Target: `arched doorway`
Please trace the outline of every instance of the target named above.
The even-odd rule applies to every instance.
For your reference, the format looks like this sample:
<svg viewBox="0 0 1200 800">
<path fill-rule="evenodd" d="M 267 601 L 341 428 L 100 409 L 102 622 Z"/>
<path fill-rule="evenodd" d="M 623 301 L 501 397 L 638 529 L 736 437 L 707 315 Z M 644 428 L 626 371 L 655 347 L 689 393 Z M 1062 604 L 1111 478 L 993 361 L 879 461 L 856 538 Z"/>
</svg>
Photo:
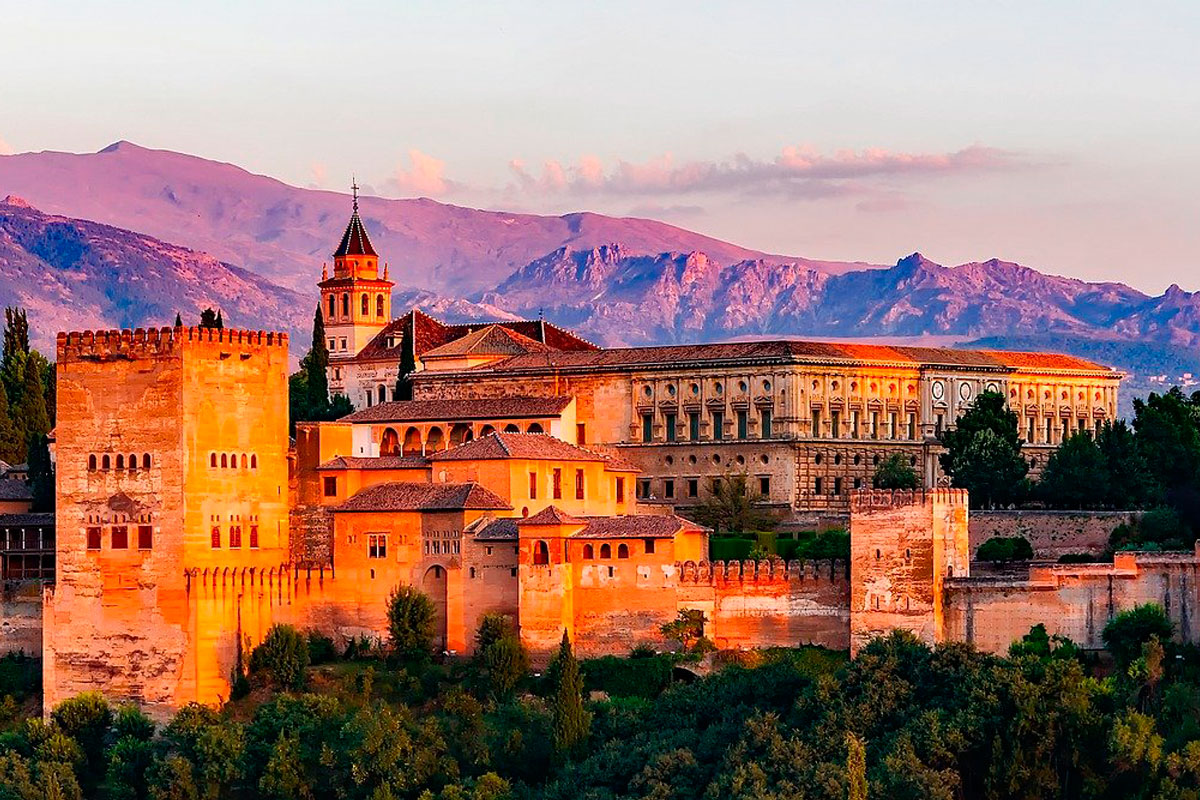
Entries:
<svg viewBox="0 0 1200 800">
<path fill-rule="evenodd" d="M 387 390 L 385 384 L 380 384 L 377 388 L 377 395 L 378 403 L 382 404 L 387 401 Z"/>
<path fill-rule="evenodd" d="M 422 456 L 422 445 L 420 431 L 415 427 L 409 427 L 405 434 L 402 454 L 406 456 Z"/>
<path fill-rule="evenodd" d="M 381 440 L 380 451 L 380 456 L 397 456 L 401 454 L 401 448 L 398 434 L 394 429 L 389 427 L 384 430 Z"/>
<path fill-rule="evenodd" d="M 485 425 L 481 428 L 480 435 L 482 437 L 490 435 L 495 432 L 494 426 L 490 425 Z"/>
<path fill-rule="evenodd" d="M 509 424 L 505 426 L 504 431 L 507 433 L 519 433 L 520 431 L 519 426 L 513 423 L 509 423 Z"/>
<path fill-rule="evenodd" d="M 433 630 L 434 646 L 440 650 L 445 650 L 447 638 L 447 572 L 445 568 L 435 564 L 426 571 L 422 581 L 422 590 L 432 601 L 434 608 L 434 619 Z"/>
</svg>

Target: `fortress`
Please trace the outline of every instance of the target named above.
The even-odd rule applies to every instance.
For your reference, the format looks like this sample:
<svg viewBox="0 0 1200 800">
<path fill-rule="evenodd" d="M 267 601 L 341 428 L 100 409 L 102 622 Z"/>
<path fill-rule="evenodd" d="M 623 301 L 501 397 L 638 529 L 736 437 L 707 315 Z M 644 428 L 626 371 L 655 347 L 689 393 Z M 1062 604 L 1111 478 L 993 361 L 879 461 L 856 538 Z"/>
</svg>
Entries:
<svg viewBox="0 0 1200 800">
<path fill-rule="evenodd" d="M 547 659 L 566 629 L 581 656 L 628 653 L 637 644 L 667 647 L 660 628 L 686 609 L 704 613 L 705 634 L 723 649 L 816 644 L 854 652 L 873 636 L 904 628 L 928 642 L 966 641 L 999 653 L 1036 623 L 1096 648 L 1106 619 L 1140 601 L 1164 604 L 1185 641 L 1200 641 L 1198 555 L 1121 554 L 1113 564 L 1035 566 L 1024 576 L 972 577 L 966 493 L 936 486 L 937 434 L 982 390 L 1005 392 L 1041 457 L 1065 434 L 1114 416 L 1119 376 L 1108 368 L 1064 356 L 795 342 L 760 342 L 660 348 L 603 349 L 544 321 L 448 326 L 418 311 L 390 320 L 390 286 L 356 210 L 321 286 L 334 389 L 349 393 L 360 409 L 336 422 L 300 423 L 288 440 L 288 340 L 280 333 L 188 328 L 60 333 L 57 344 L 57 527 L 52 571 L 6 583 L 0 614 L 0 651 L 41 648 L 46 709 L 85 689 L 137 702 L 160 717 L 187 702 L 217 703 L 226 698 L 237 662 L 277 622 L 335 637 L 386 637 L 386 600 L 395 586 L 416 585 L 434 600 L 437 645 L 452 654 L 468 654 L 483 614 L 508 614 L 537 661 Z M 709 531 L 682 516 L 730 473 L 745 473 L 780 514 L 849 513 L 850 561 L 709 562 Z M 866 488 L 878 458 L 904 452 L 922 469 L 926 490 L 887 493 Z M 402 363 L 410 370 L 413 400 L 394 399 Z"/>
</svg>

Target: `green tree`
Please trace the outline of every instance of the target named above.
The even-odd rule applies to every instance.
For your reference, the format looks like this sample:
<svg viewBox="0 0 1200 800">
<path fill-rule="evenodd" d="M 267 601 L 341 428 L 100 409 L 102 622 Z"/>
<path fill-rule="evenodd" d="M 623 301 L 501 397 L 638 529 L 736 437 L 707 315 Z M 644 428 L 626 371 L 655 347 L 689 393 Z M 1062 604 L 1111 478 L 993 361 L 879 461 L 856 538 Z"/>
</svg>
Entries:
<svg viewBox="0 0 1200 800">
<path fill-rule="evenodd" d="M 703 610 L 697 609 L 682 609 L 678 611 L 676 619 L 661 626 L 660 631 L 667 639 L 678 642 L 684 651 L 689 651 L 704 638 L 705 622 L 705 616 Z"/>
<path fill-rule="evenodd" d="M 1106 504 L 1110 496 L 1110 475 L 1107 461 L 1096 440 L 1087 432 L 1078 432 L 1071 435 L 1056 448 L 1047 461 L 1038 486 L 1039 494 L 1048 504 L 1061 508 L 1093 508 Z"/>
<path fill-rule="evenodd" d="M 873 476 L 873 487 L 879 489 L 906 490 L 919 489 L 920 481 L 915 469 L 903 455 L 897 453 L 889 456 L 878 465 Z"/>
<path fill-rule="evenodd" d="M 183 324 L 181 316 L 179 312 L 177 312 L 174 322 L 173 328 L 182 328 Z"/>
<path fill-rule="evenodd" d="M 774 522 L 762 507 L 763 497 L 751 488 L 747 473 L 727 473 L 721 478 L 715 479 L 712 493 L 694 513 L 698 521 L 713 528 L 714 532 L 746 532 L 771 528 Z"/>
<path fill-rule="evenodd" d="M 394 392 L 395 400 L 412 400 L 412 391 L 411 376 L 416 370 L 414 351 L 414 341 L 411 329 L 411 317 L 403 326 L 400 345 L 401 351 L 397 380 Z"/>
<path fill-rule="evenodd" d="M 476 663 L 485 671 L 489 690 L 497 698 L 507 697 L 528 673 L 530 666 L 528 652 L 520 640 L 509 617 L 498 613 L 489 613 L 483 617 L 476 634 Z"/>
<path fill-rule="evenodd" d="M 51 720 L 54 727 L 76 742 L 83 755 L 83 762 L 78 771 L 79 782 L 84 793 L 90 796 L 105 774 L 107 766 L 105 754 L 106 739 L 114 719 L 112 710 L 105 698 L 97 692 L 87 692 L 64 701 L 51 712 Z"/>
<path fill-rule="evenodd" d="M 866 759 L 864 742 L 851 732 L 846 732 L 845 741 L 847 752 L 846 762 L 847 784 L 847 800 L 868 800 L 868 787 L 866 773 Z"/>
<path fill-rule="evenodd" d="M 55 475 L 49 452 L 49 438 L 43 434 L 32 437 L 28 450 L 28 463 L 30 486 L 33 498 L 31 510 L 35 512 L 52 512 L 55 506 Z"/>
<path fill-rule="evenodd" d="M 42 365 L 41 371 L 43 391 L 45 399 L 45 405 L 52 430 L 56 422 L 56 363 L 48 361 L 36 351 L 31 351 L 31 360 Z"/>
<path fill-rule="evenodd" d="M 977 551 L 976 558 L 981 561 L 996 562 L 1006 562 L 1031 559 L 1034 554 L 1033 549 L 1029 541 L 1022 536 L 1014 537 L 993 537 L 984 542 Z"/>
<path fill-rule="evenodd" d="M 1151 475 L 1155 477 L 1159 485 L 1167 489 L 1187 484 L 1194 484 L 1200 474 L 1200 392 L 1187 396 L 1178 386 L 1161 395 L 1152 392 L 1145 400 L 1135 398 L 1133 402 L 1135 416 L 1133 423 L 1137 438 L 1137 444 Z"/>
<path fill-rule="evenodd" d="M 201 313 L 199 327 L 204 328 L 208 328 L 219 329 L 223 328 L 223 319 L 220 311 L 214 311 L 211 307 L 207 307 Z"/>
<path fill-rule="evenodd" d="M 328 383 L 329 352 L 327 346 L 322 312 L 319 303 L 314 314 L 311 344 L 310 349 L 301 362 L 301 368 L 305 376 L 306 400 L 308 409 L 313 419 L 326 419 L 330 403 Z"/>
<path fill-rule="evenodd" d="M 968 489 L 973 505 L 988 507 L 1013 501 L 1018 498 L 1024 486 L 1028 465 L 1021 455 L 1021 442 L 1016 431 L 1016 414 L 1003 408 L 1003 397 L 997 393 L 984 392 L 980 395 L 971 409 L 960 418 L 955 429 L 943 433 L 942 442 L 947 451 L 939 455 L 940 465 L 955 487 Z"/>
<path fill-rule="evenodd" d="M 0 459 L 12 464 L 18 463 L 24 458 L 23 453 L 22 431 L 12 416 L 5 391 L 0 390 Z"/>
<path fill-rule="evenodd" d="M 304 682 L 305 669 L 309 663 L 308 641 L 303 634 L 293 626 L 284 624 L 276 624 L 271 627 L 261 643 L 251 652 L 249 666 L 251 674 L 264 675 L 277 686 L 289 689 L 300 689 Z"/>
<path fill-rule="evenodd" d="M 18 424 L 22 426 L 27 445 L 30 437 L 43 436 L 50 431 L 50 422 L 47 410 L 42 382 L 42 369 L 37 360 L 45 361 L 38 354 L 35 360 L 32 354 L 27 364 L 29 368 L 24 371 L 24 384 L 15 416 Z"/>
<path fill-rule="evenodd" d="M 395 654 L 406 660 L 417 660 L 428 658 L 432 650 L 435 611 L 433 603 L 427 595 L 412 586 L 400 586 L 393 590 L 388 600 L 387 609 L 390 642 Z"/>
<path fill-rule="evenodd" d="M 1162 607 L 1156 604 L 1147 603 L 1119 613 L 1108 622 L 1102 632 L 1102 639 L 1106 647 L 1122 671 L 1141 655 L 1144 644 L 1155 637 L 1160 641 L 1169 641 L 1173 632 L 1173 626 Z"/>
<path fill-rule="evenodd" d="M 15 408 L 19 405 L 25 383 L 25 368 L 30 352 L 28 319 L 25 310 L 18 307 L 6 307 L 3 351 L 0 360 L 0 376 L 10 407 Z"/>
<path fill-rule="evenodd" d="M 1135 433 L 1124 420 L 1102 423 L 1096 438 L 1097 445 L 1104 457 L 1107 473 L 1107 490 L 1106 506 L 1118 509 L 1129 509 L 1146 507 L 1156 501 L 1157 487 L 1140 448 Z"/>
<path fill-rule="evenodd" d="M 573 652 L 568 632 L 564 630 L 563 637 L 551 671 L 554 679 L 552 701 L 552 740 L 555 753 L 561 760 L 570 760 L 581 755 L 590 731 L 591 716 L 585 709 L 583 703 L 583 684 L 579 664 Z"/>
</svg>

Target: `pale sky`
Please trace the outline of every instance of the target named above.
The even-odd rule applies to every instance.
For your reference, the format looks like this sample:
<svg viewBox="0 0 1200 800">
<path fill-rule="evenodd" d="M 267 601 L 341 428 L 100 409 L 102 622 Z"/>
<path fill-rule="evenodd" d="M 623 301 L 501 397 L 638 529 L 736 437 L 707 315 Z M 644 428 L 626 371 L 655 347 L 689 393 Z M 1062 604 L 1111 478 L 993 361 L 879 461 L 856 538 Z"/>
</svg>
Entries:
<svg viewBox="0 0 1200 800">
<path fill-rule="evenodd" d="M 725 2 L 222 2 L 5 2 L 0 3 L 0 151 L 95 151 L 118 139 L 228 161 L 297 185 L 344 189 L 352 173 L 375 194 L 428 197 L 465 205 L 558 214 L 577 210 L 654 217 L 761 250 L 808 257 L 890 263 L 915 249 L 944 264 L 1000 257 L 1064 275 L 1124 281 L 1155 293 L 1174 281 L 1194 291 L 1200 284 L 1200 2 Z"/>
</svg>

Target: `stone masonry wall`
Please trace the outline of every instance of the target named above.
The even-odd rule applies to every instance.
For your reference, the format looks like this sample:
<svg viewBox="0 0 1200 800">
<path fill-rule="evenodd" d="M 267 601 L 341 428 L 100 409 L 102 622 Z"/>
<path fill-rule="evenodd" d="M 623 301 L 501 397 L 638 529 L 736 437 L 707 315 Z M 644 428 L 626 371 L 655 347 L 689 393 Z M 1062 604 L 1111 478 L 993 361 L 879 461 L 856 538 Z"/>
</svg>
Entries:
<svg viewBox="0 0 1200 800">
<path fill-rule="evenodd" d="M 982 544 L 990 538 L 1022 536 L 1029 540 L 1037 558 L 1055 560 L 1067 553 L 1084 553 L 1099 555 L 1105 551 L 1111 532 L 1120 524 L 1133 522 L 1140 516 L 1140 512 L 1120 511 L 1089 511 L 1015 510 L 981 511 L 971 511 L 969 528 L 971 553 L 975 553 Z"/>
<path fill-rule="evenodd" d="M 40 655 L 42 647 L 42 581 L 11 581 L 4 584 L 0 598 L 0 656 L 12 653 L 23 652 L 28 655 Z"/>
</svg>

